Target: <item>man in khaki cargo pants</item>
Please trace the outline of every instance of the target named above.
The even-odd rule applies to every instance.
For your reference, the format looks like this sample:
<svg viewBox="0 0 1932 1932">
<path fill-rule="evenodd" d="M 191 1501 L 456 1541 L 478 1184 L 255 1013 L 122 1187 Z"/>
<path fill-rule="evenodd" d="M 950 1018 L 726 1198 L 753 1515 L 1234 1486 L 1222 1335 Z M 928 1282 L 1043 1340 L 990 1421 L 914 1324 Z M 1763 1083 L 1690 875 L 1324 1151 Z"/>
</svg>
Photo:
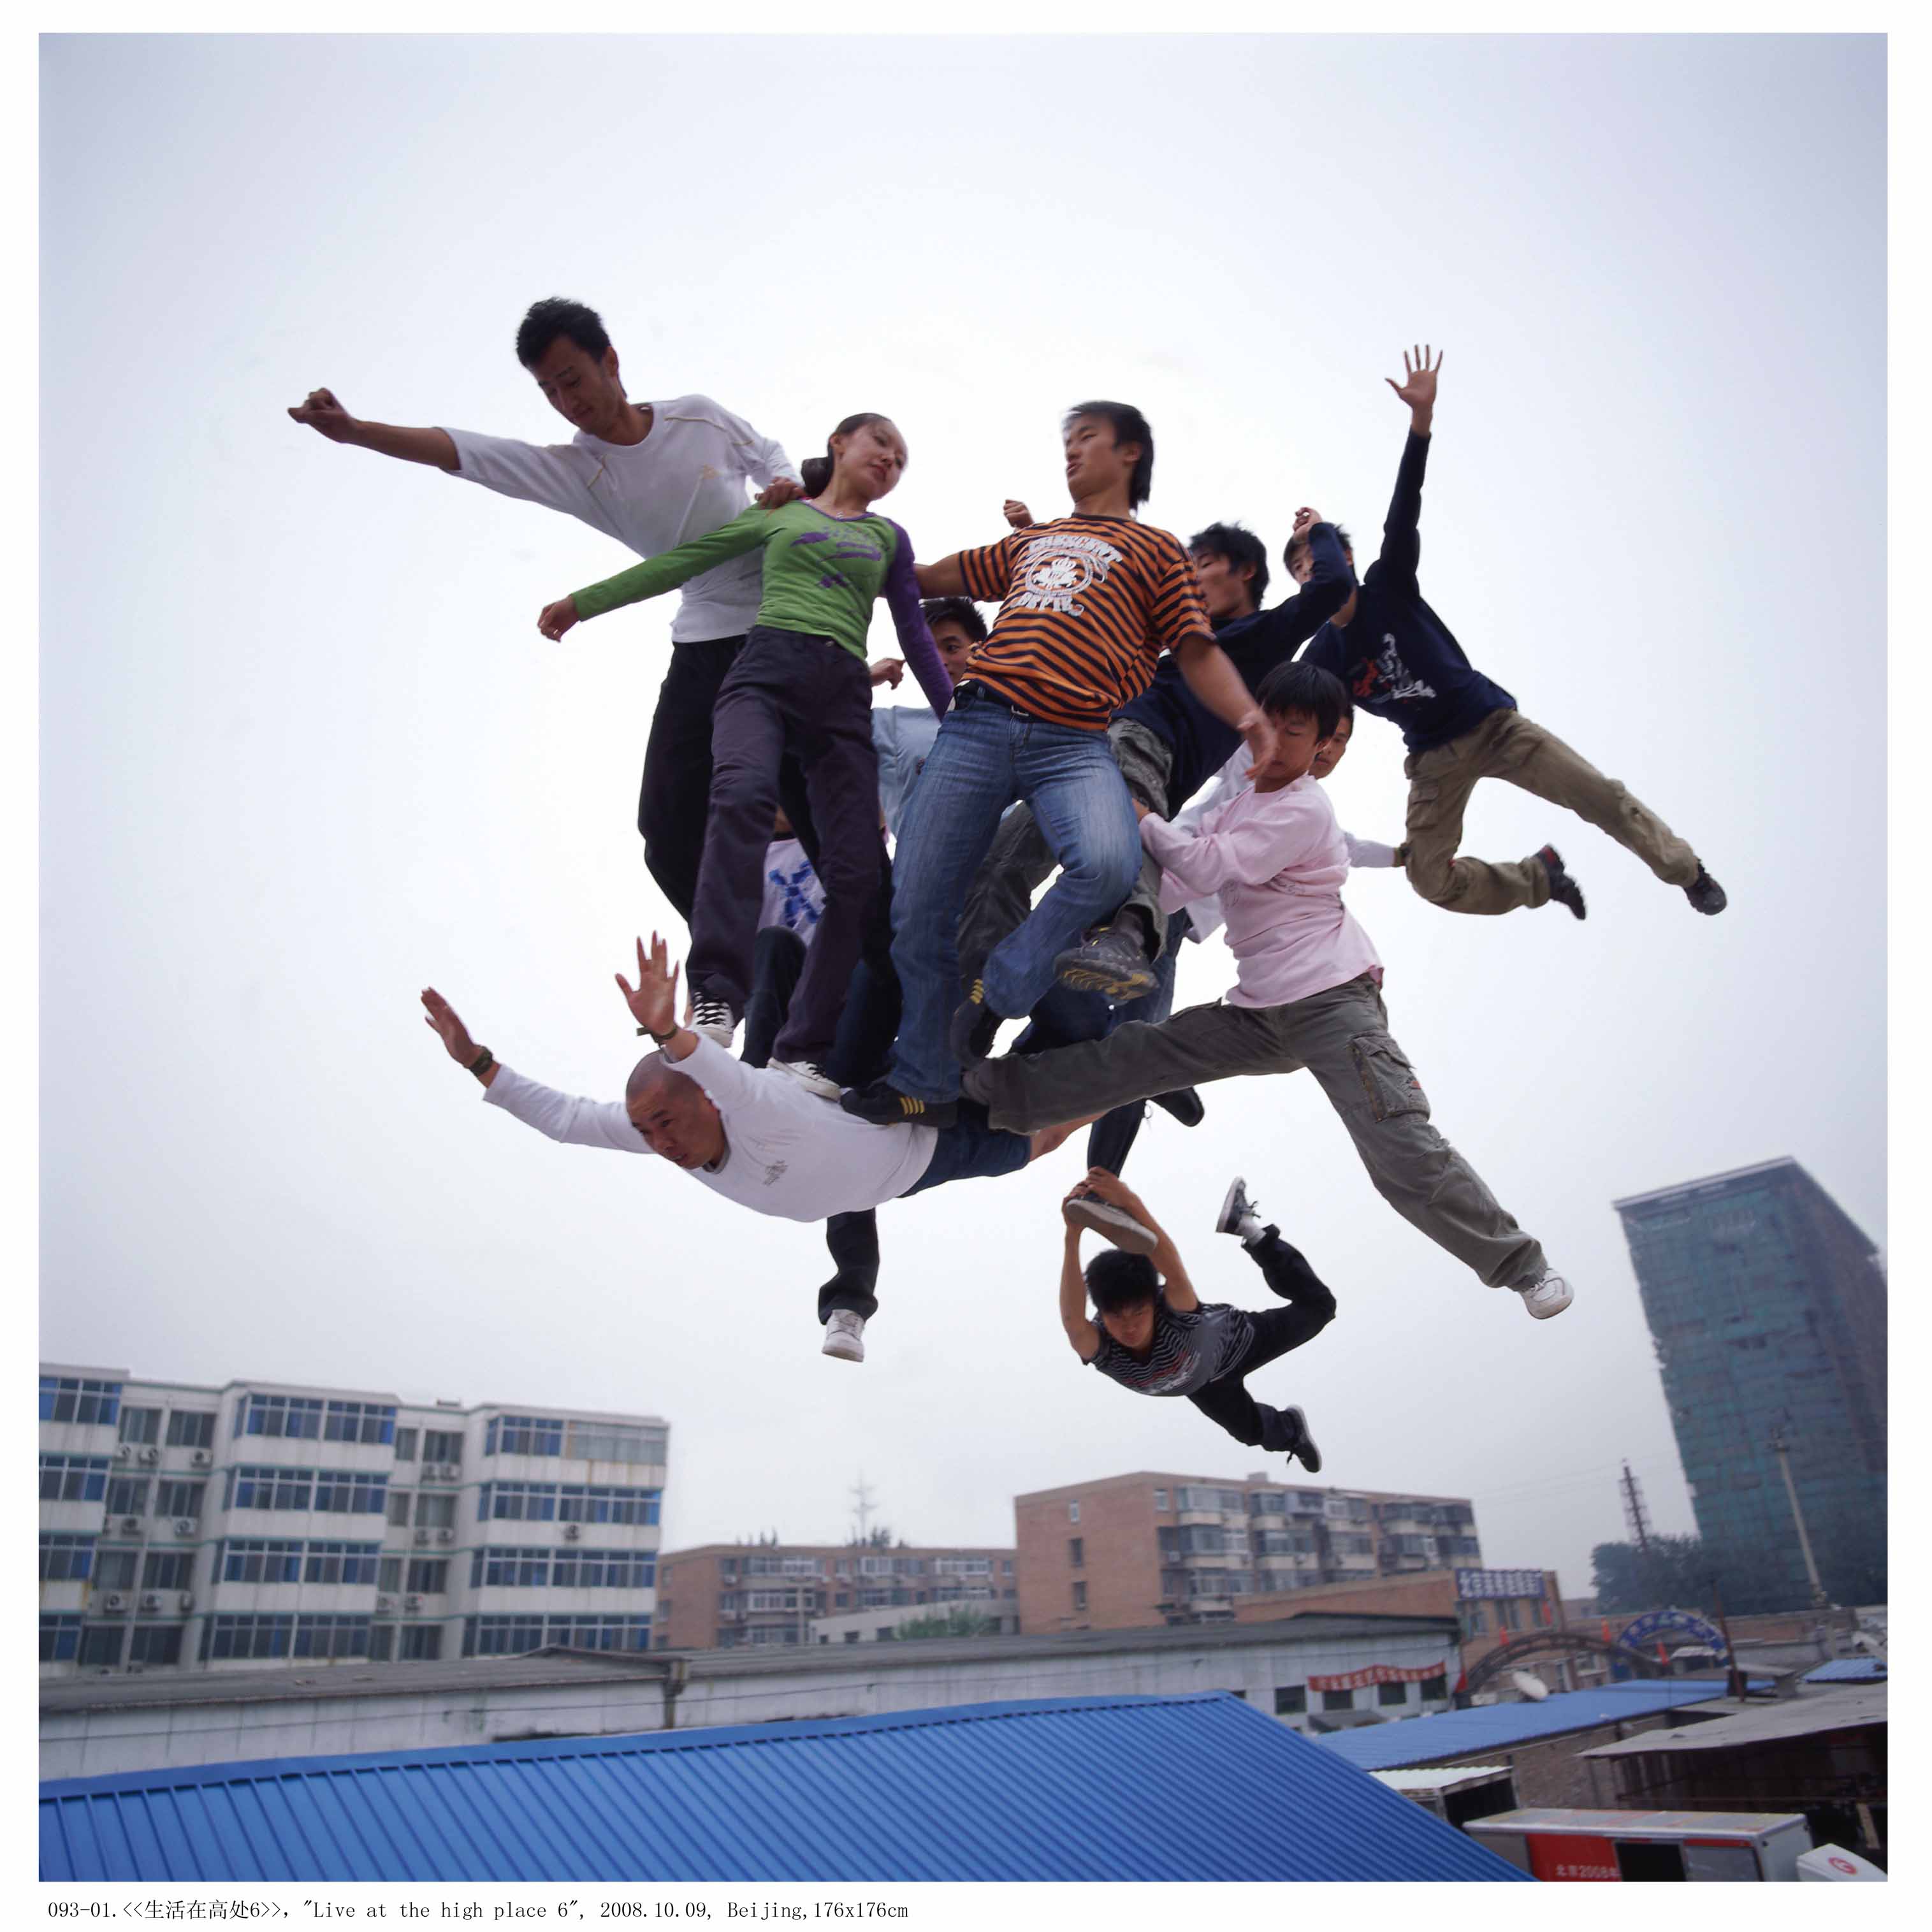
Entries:
<svg viewBox="0 0 1932 1932">
<path fill-rule="evenodd" d="M 1558 899 L 1580 920 L 1586 914 L 1583 896 L 1552 845 L 1520 861 L 1500 864 L 1457 855 L 1464 813 L 1476 783 L 1498 778 L 1574 812 L 1637 855 L 1662 881 L 1682 887 L 1694 909 L 1712 916 L 1724 909 L 1726 896 L 1689 845 L 1616 780 L 1607 778 L 1551 733 L 1521 715 L 1512 696 L 1473 668 L 1447 627 L 1421 598 L 1417 580 L 1420 499 L 1441 358 L 1424 346 L 1404 356 L 1405 382 L 1389 385 L 1411 408 L 1411 424 L 1378 559 L 1300 658 L 1340 676 L 1360 708 L 1401 725 L 1408 752 L 1404 769 L 1411 782 L 1403 860 L 1412 886 L 1429 902 L 1457 912 L 1494 915 Z M 1305 582 L 1318 562 L 1310 534 L 1292 540 L 1286 557 L 1291 574 Z M 1334 536 L 1353 568 L 1345 532 Z"/>
</svg>

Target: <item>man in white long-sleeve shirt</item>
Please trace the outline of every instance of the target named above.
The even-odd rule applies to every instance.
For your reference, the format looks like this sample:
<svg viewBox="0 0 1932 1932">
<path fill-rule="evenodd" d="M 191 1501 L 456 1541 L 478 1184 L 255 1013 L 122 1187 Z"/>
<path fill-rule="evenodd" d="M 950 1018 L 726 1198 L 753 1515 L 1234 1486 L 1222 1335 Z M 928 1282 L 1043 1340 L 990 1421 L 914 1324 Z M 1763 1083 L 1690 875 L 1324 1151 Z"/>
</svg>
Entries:
<svg viewBox="0 0 1932 1932">
<path fill-rule="evenodd" d="M 1269 674 L 1256 695 L 1276 732 L 1274 755 L 1256 764 L 1252 786 L 1207 817 L 1192 837 L 1138 805 L 1143 842 L 1162 868 L 1162 910 L 1218 893 L 1238 980 L 1224 1000 L 1187 1009 L 1156 1024 L 1127 1024 L 1106 1038 L 1037 1055 L 985 1060 L 968 1069 L 962 1084 L 995 1125 L 1018 1130 L 1217 1078 L 1309 1070 L 1342 1120 L 1376 1189 L 1397 1212 L 1491 1285 L 1515 1289 L 1532 1316 L 1546 1319 L 1570 1304 L 1572 1291 L 1463 1158 L 1430 1124 L 1429 1104 L 1411 1064 L 1388 1031 L 1378 957 L 1340 896 L 1349 866 L 1346 841 L 1311 766 L 1347 702 L 1340 682 L 1318 667 L 1291 662 Z"/>
<path fill-rule="evenodd" d="M 623 1101 L 599 1102 L 564 1094 L 518 1073 L 476 1043 L 448 1002 L 432 988 L 421 994 L 428 1020 L 451 1056 L 482 1082 L 485 1100 L 557 1142 L 664 1157 L 710 1190 L 761 1214 L 807 1222 L 860 1210 L 952 1181 L 1014 1173 L 1058 1146 L 1082 1121 L 1023 1135 L 993 1130 L 969 1104 L 955 1126 L 943 1129 L 908 1123 L 882 1129 L 850 1116 L 778 1071 L 750 1067 L 676 1020 L 676 974 L 663 940 L 654 934 L 650 950 L 638 940 L 638 986 L 616 979 L 640 1033 L 649 1034 L 658 1048 L 633 1068 Z"/>
<path fill-rule="evenodd" d="M 332 440 L 434 467 L 500 493 L 572 514 L 646 559 L 719 528 L 745 511 L 747 482 L 761 488 L 760 502 L 773 507 L 802 494 L 796 470 L 781 446 L 704 394 L 634 404 L 626 395 L 616 352 L 596 313 L 580 303 L 553 298 L 533 304 L 518 332 L 517 355 L 554 408 L 577 429 L 571 442 L 547 446 L 442 428 L 406 428 L 353 418 L 328 388 L 314 390 L 289 415 Z M 651 724 L 638 812 L 648 868 L 672 905 L 688 921 L 703 844 L 710 776 L 711 712 L 720 686 L 754 620 L 760 592 L 760 560 L 752 554 L 704 572 L 686 582 L 671 624 L 672 657 Z"/>
</svg>

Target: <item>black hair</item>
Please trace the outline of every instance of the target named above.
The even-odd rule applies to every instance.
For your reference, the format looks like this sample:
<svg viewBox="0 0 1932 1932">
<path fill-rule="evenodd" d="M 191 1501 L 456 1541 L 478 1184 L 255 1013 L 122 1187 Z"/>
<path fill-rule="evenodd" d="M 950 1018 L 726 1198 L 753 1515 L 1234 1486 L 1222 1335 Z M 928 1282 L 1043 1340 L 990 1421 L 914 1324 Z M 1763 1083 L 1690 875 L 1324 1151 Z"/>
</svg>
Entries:
<svg viewBox="0 0 1932 1932">
<path fill-rule="evenodd" d="M 835 464 L 831 449 L 832 438 L 828 436 L 825 454 L 806 458 L 800 464 L 800 476 L 806 495 L 814 496 L 822 494 L 829 484 Z M 838 424 L 832 436 L 849 436 L 866 425 L 890 420 L 880 412 L 862 412 L 849 416 Z"/>
<path fill-rule="evenodd" d="M 1159 1291 L 1160 1278 L 1149 1256 L 1109 1249 L 1087 1263 L 1084 1273 L 1087 1288 L 1096 1310 L 1102 1312 L 1118 1312 L 1156 1298 Z"/>
<path fill-rule="evenodd" d="M 1064 436 L 1077 418 L 1090 416 L 1106 420 L 1112 428 L 1116 446 L 1123 442 L 1138 444 L 1142 452 L 1129 480 L 1130 508 L 1138 508 L 1150 495 L 1155 449 L 1151 429 L 1143 414 L 1132 405 L 1106 400 L 1089 400 L 1067 410 L 1061 423 Z"/>
<path fill-rule="evenodd" d="M 1271 714 L 1302 713 L 1314 718 L 1320 739 L 1332 736 L 1341 717 L 1352 716 L 1352 700 L 1342 682 L 1326 669 L 1303 660 L 1279 664 L 1264 677 L 1254 696 L 1263 710 Z"/>
<path fill-rule="evenodd" d="M 598 314 L 589 307 L 568 298 L 554 297 L 539 300 L 530 307 L 520 325 L 515 341 L 518 361 L 527 369 L 532 369 L 559 338 L 566 338 L 593 358 L 601 358 L 612 346 Z"/>
<path fill-rule="evenodd" d="M 924 599 L 920 608 L 929 628 L 946 620 L 959 624 L 975 643 L 985 641 L 988 634 L 987 626 L 974 600 L 963 595 Z"/>
<path fill-rule="evenodd" d="M 1188 550 L 1220 557 L 1233 566 L 1252 566 L 1254 572 L 1248 585 L 1257 609 L 1267 589 L 1270 572 L 1264 546 L 1257 536 L 1238 524 L 1215 523 L 1198 533 L 1189 541 Z"/>
<path fill-rule="evenodd" d="M 1297 553 L 1306 548 L 1307 539 L 1304 535 L 1299 537 L 1292 536 L 1283 552 L 1283 563 L 1292 571 L 1292 560 Z M 1352 539 L 1344 526 L 1336 524 L 1332 526 L 1338 544 L 1343 550 L 1352 555 Z"/>
</svg>

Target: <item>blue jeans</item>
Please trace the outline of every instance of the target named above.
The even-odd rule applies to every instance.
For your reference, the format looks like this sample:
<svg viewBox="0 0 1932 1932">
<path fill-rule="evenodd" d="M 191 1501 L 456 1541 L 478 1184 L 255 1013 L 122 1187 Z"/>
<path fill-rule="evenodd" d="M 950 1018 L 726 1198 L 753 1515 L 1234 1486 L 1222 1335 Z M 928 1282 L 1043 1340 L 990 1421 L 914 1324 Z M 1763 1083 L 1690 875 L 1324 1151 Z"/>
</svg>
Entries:
<svg viewBox="0 0 1932 1932">
<path fill-rule="evenodd" d="M 1003 1016 L 1028 1013 L 1054 982 L 1054 957 L 1126 899 L 1139 872 L 1142 851 L 1130 797 L 1105 732 L 1073 730 L 1015 713 L 970 692 L 947 715 L 904 811 L 895 866 L 893 961 L 902 984 L 904 1008 L 889 1078 L 899 1092 L 936 1104 L 957 1097 L 961 1067 L 947 1046 L 949 1020 L 959 1000 L 957 939 L 961 908 L 1008 804 L 1025 800 L 1061 870 L 1043 900 L 988 956 L 982 976 L 988 1006 Z"/>
<path fill-rule="evenodd" d="M 968 1100 L 961 1102 L 956 1125 L 939 1131 L 932 1159 L 923 1174 L 906 1192 L 906 1196 L 950 1182 L 967 1178 L 998 1177 L 1020 1171 L 1030 1159 L 1031 1136 L 994 1130 L 988 1125 L 985 1108 Z"/>
</svg>

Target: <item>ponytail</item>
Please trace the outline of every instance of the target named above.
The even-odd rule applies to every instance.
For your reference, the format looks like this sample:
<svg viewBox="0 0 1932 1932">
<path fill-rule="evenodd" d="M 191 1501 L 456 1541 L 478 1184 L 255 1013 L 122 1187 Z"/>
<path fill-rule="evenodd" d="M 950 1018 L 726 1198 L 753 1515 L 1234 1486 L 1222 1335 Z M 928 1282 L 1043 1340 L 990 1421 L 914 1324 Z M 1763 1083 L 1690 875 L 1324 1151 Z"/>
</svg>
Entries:
<svg viewBox="0 0 1932 1932">
<path fill-rule="evenodd" d="M 828 437 L 825 454 L 806 458 L 800 465 L 800 478 L 807 496 L 820 495 L 829 485 L 836 464 L 831 448 L 832 437 Z M 880 412 L 862 412 L 848 416 L 837 425 L 832 436 L 849 436 L 868 424 L 890 420 Z"/>
</svg>

